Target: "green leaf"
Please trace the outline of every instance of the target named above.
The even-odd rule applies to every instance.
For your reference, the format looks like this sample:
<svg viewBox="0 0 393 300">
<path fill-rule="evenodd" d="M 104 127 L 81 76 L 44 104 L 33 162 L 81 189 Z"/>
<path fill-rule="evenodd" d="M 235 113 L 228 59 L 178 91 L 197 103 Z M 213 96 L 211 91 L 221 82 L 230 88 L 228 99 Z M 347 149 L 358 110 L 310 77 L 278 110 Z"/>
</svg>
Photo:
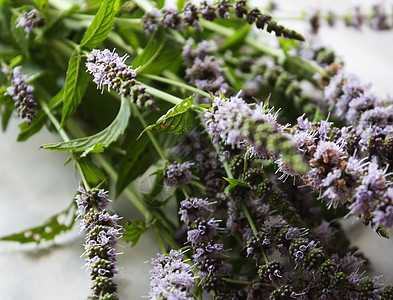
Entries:
<svg viewBox="0 0 393 300">
<path fill-rule="evenodd" d="M 104 149 L 105 145 L 102 143 L 96 143 L 87 149 L 82 153 L 81 158 L 85 157 L 90 153 L 99 153 L 104 151 Z"/>
<path fill-rule="evenodd" d="M 67 231 L 71 229 L 75 221 L 74 210 L 74 205 L 71 204 L 67 209 L 53 216 L 46 221 L 41 225 L 36 227 L 30 228 L 18 233 L 13 234 L 0 238 L 1 241 L 13 241 L 21 243 L 27 243 L 34 242 L 38 244 L 42 241 L 47 241 L 52 240 L 58 235 L 63 232 Z"/>
<path fill-rule="evenodd" d="M 239 29 L 236 30 L 235 34 L 232 35 L 228 37 L 220 48 L 222 49 L 220 50 L 226 50 L 230 48 L 236 47 L 238 49 L 240 44 L 242 44 L 249 32 L 252 27 L 251 25 L 247 24 L 244 25 L 244 26 Z"/>
<path fill-rule="evenodd" d="M 84 175 L 86 179 L 91 186 L 95 186 L 99 183 L 104 179 L 105 179 L 107 175 L 89 159 L 79 159 L 78 162 L 82 169 Z"/>
<path fill-rule="evenodd" d="M 30 125 L 25 122 L 19 125 L 21 132 L 18 134 L 17 141 L 24 141 L 36 133 L 39 132 L 45 123 L 47 119 L 47 115 L 44 111 L 40 111 L 30 124 Z M 60 104 L 63 99 L 64 89 L 63 87 L 51 100 L 47 105 L 50 110 L 54 109 L 56 106 Z"/>
<path fill-rule="evenodd" d="M 32 0 L 36 5 L 38 9 L 45 13 L 47 10 L 49 6 L 48 1 L 49 0 Z"/>
<path fill-rule="evenodd" d="M 227 181 L 230 185 L 229 187 L 229 191 L 232 191 L 234 188 L 239 187 L 247 188 L 251 188 L 249 184 L 247 182 L 231 178 L 228 178 L 224 177 L 223 179 Z"/>
<path fill-rule="evenodd" d="M 298 46 L 298 42 L 294 40 L 290 39 L 282 38 L 278 38 L 278 40 L 282 48 L 285 52 L 287 52 L 297 47 Z"/>
<path fill-rule="evenodd" d="M 62 115 L 61 126 L 63 126 L 68 119 L 72 116 L 82 99 L 87 87 L 88 83 L 88 75 L 86 72 L 82 57 L 80 54 L 79 47 L 73 51 L 73 52 L 69 61 L 64 90 Z"/>
<path fill-rule="evenodd" d="M 194 96 L 191 96 L 177 104 L 172 108 L 168 110 L 166 114 L 160 117 L 156 122 L 156 123 L 149 126 L 144 129 L 140 136 L 147 130 L 154 130 L 158 132 L 164 132 L 177 134 L 186 132 L 191 127 L 192 123 L 190 116 L 190 109 L 192 105 Z"/>
<path fill-rule="evenodd" d="M 128 124 L 131 113 L 130 106 L 130 101 L 126 98 L 122 98 L 121 102 L 121 106 L 118 114 L 114 121 L 106 128 L 100 132 L 94 135 L 65 142 L 46 144 L 41 147 L 48 150 L 63 151 L 70 151 L 81 152 L 90 149 L 101 150 L 101 145 L 96 144 L 102 144 L 102 147 L 108 147 L 112 142 L 116 141 L 118 137 L 122 134 L 126 128 Z"/>
<path fill-rule="evenodd" d="M 177 8 L 180 12 L 182 10 L 186 1 L 187 0 L 177 0 L 176 3 Z"/>
<path fill-rule="evenodd" d="M 143 73 L 148 74 L 160 74 L 162 71 L 167 69 L 175 64 L 175 62 L 180 61 L 181 57 L 182 45 L 178 42 L 169 36 L 165 40 L 163 46 L 159 52 L 157 50 L 157 54 L 154 58 L 154 64 L 153 60 L 149 61 L 147 65 L 141 65 L 142 67 L 137 71 L 139 75 Z"/>
<path fill-rule="evenodd" d="M 91 24 L 87 29 L 84 35 L 80 44 L 80 47 L 90 50 L 96 47 L 102 43 L 106 38 L 111 30 L 114 20 L 115 15 L 115 11 L 114 7 L 116 0 L 104 0 L 99 9 Z"/>
<path fill-rule="evenodd" d="M 130 242 L 132 247 L 136 245 L 141 235 L 146 232 L 148 228 L 146 226 L 144 221 L 137 221 L 133 222 L 128 222 L 124 227 L 125 231 L 123 235 L 124 240 L 128 243 L 129 242 Z"/>
<path fill-rule="evenodd" d="M 152 36 L 147 44 L 143 50 L 134 60 L 131 65 L 133 69 L 140 67 L 137 72 L 142 73 L 144 69 L 146 69 L 158 56 L 164 47 L 166 38 L 165 31 L 160 27 Z"/>
</svg>

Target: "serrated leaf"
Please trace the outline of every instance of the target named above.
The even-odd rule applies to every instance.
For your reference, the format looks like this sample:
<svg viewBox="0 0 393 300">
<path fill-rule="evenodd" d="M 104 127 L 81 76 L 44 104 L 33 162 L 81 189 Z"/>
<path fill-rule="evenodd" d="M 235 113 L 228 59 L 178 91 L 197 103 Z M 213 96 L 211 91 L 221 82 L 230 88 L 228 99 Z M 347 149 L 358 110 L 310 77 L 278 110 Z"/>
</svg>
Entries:
<svg viewBox="0 0 393 300">
<path fill-rule="evenodd" d="M 88 83 L 88 75 L 86 72 L 82 57 L 80 54 L 79 47 L 73 51 L 69 62 L 64 89 L 63 104 L 61 126 L 63 126 L 68 119 L 72 116 L 81 101 L 84 94 L 86 90 Z"/>
<path fill-rule="evenodd" d="M 141 235 L 146 232 L 148 228 L 146 226 L 144 221 L 136 221 L 134 222 L 128 222 L 124 227 L 125 231 L 123 235 L 123 238 L 127 243 L 130 242 L 132 247 L 136 245 Z"/>
<path fill-rule="evenodd" d="M 115 11 L 114 7 L 116 0 L 104 0 L 99 9 L 92 22 L 86 31 L 84 35 L 80 44 L 80 47 L 86 49 L 91 50 L 101 44 L 106 38 L 111 30 L 114 21 Z"/>
<path fill-rule="evenodd" d="M 30 124 L 30 125 L 25 122 L 19 125 L 21 131 L 19 133 L 17 139 L 17 141 L 24 141 L 36 133 L 39 132 L 45 123 L 47 119 L 47 115 L 44 111 L 40 111 Z M 64 88 L 62 88 L 51 100 L 47 105 L 50 110 L 51 110 L 61 103 L 63 99 L 64 92 Z"/>
<path fill-rule="evenodd" d="M 104 151 L 104 147 L 106 146 L 102 143 L 96 143 L 87 149 L 82 153 L 81 158 L 82 158 L 88 155 L 86 154 L 93 153 L 99 153 Z"/>
<path fill-rule="evenodd" d="M 149 126 L 144 129 L 140 136 L 147 130 L 154 130 L 158 132 L 164 132 L 177 134 L 186 132 L 191 126 L 192 121 L 190 117 L 190 109 L 192 105 L 194 96 L 185 99 L 177 104 L 173 107 L 167 111 L 167 113 L 159 118 L 156 123 Z"/>
<path fill-rule="evenodd" d="M 70 205 L 67 209 L 53 216 L 41 225 L 36 227 L 30 228 L 23 231 L 0 238 L 1 241 L 13 241 L 21 243 L 29 243 L 34 242 L 38 244 L 42 241 L 47 241 L 52 240 L 58 235 L 63 232 L 70 230 L 75 222 L 74 211 L 74 206 Z"/>
<path fill-rule="evenodd" d="M 140 74 L 157 58 L 164 47 L 166 38 L 166 36 L 162 28 L 159 28 L 151 37 L 149 41 L 143 50 L 134 60 L 131 65 L 133 69 L 140 67 L 137 71 Z"/>
<path fill-rule="evenodd" d="M 223 179 L 227 181 L 230 185 L 229 188 L 229 192 L 231 192 L 234 188 L 238 187 L 251 188 L 249 184 L 247 182 L 236 179 L 223 177 Z"/>
<path fill-rule="evenodd" d="M 71 151 L 80 152 L 85 151 L 97 144 L 102 144 L 105 148 L 109 146 L 112 142 L 116 141 L 118 137 L 122 134 L 126 128 L 128 124 L 131 113 L 130 106 L 130 101 L 125 98 L 121 98 L 121 106 L 118 114 L 114 121 L 105 129 L 98 133 L 94 135 L 65 142 L 46 144 L 41 147 L 48 150 L 61 151 Z"/>
</svg>

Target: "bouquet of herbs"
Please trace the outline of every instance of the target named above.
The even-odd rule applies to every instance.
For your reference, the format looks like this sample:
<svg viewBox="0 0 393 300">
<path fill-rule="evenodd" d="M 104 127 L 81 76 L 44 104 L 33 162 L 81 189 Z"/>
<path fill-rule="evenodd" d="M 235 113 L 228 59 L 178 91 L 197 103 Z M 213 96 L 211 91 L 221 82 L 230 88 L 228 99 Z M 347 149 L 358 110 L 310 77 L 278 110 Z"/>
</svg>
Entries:
<svg viewBox="0 0 393 300">
<path fill-rule="evenodd" d="M 36 227 L 4 237 L 0 240 L 24 243 L 49 241 L 75 226 L 80 226 L 86 237 L 83 253 L 92 282 L 90 299 L 118 299 L 116 277 L 118 271 L 116 243 L 120 238 L 134 246 L 147 230 L 154 231 L 162 253 L 151 259 L 149 298 L 157 299 L 393 299 L 393 288 L 379 277 L 369 278 L 367 274 L 367 258 L 349 243 L 339 221 L 350 214 L 355 216 L 382 238 L 388 238 L 388 229 L 393 226 L 393 194 L 392 179 L 393 151 L 393 105 L 390 99 L 382 99 L 373 93 L 370 86 L 348 72 L 333 50 L 321 45 L 317 36 L 319 28 L 341 22 L 356 29 L 367 26 L 374 30 L 388 30 L 392 25 L 391 14 L 382 3 L 369 8 L 355 7 L 345 15 L 315 9 L 300 17 L 308 26 L 302 34 L 283 25 L 275 17 L 280 11 L 273 2 L 265 1 L 256 8 L 245 0 L 178 1 L 169 7 L 164 0 L 86 0 L 76 6 L 65 0 L 2 0 L 0 4 L 0 108 L 2 128 L 6 129 L 10 118 L 18 116 L 21 120 L 17 141 L 25 141 L 45 127 L 58 134 L 64 141 L 42 145 L 43 150 L 66 151 L 80 178 L 80 186 L 69 192 L 74 198 L 67 208 Z M 119 211 L 115 214 L 107 208 L 110 201 L 124 193 L 143 216 L 142 220 L 133 220 Z M 154 182 L 149 191 L 142 193 L 134 188 L 133 181 L 147 177 Z M 60 222 L 58 216 L 71 216 L 68 222 Z"/>
</svg>

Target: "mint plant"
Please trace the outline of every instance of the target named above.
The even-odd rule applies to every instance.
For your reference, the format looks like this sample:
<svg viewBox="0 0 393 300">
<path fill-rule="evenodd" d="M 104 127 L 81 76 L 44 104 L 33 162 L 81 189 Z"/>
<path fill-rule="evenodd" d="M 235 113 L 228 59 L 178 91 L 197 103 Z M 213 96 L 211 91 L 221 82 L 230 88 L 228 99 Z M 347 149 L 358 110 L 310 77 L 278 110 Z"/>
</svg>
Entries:
<svg viewBox="0 0 393 300">
<path fill-rule="evenodd" d="M 63 141 L 43 144 L 45 151 L 67 151 L 80 180 L 80 186 L 69 192 L 73 199 L 69 206 L 43 223 L 0 239 L 22 243 L 41 243 L 51 240 L 79 223 L 86 236 L 83 253 L 92 283 L 89 299 L 118 299 L 116 241 L 123 239 L 130 244 L 129 251 L 149 229 L 155 233 L 161 251 L 152 261 L 149 298 L 158 299 L 393 299 L 393 288 L 380 277 L 369 278 L 368 266 L 360 250 L 351 246 L 338 220 L 352 214 L 383 238 L 389 238 L 388 229 L 393 226 L 393 190 L 392 185 L 393 147 L 393 106 L 390 99 L 380 99 L 371 91 L 370 86 L 348 72 L 333 50 L 318 43 L 315 35 L 326 20 L 330 27 L 340 20 L 357 29 L 367 23 L 373 30 L 390 30 L 392 20 L 383 3 L 369 7 L 371 13 L 367 14 L 359 7 L 341 16 L 330 11 L 313 10 L 296 18 L 307 23 L 308 30 L 302 33 L 282 25 L 278 16 L 280 9 L 271 2 L 254 9 L 246 0 L 177 1 L 174 7 L 161 0 L 86 0 L 74 6 L 62 0 L 4 1 L 0 2 L 0 113 L 3 131 L 11 118 L 20 118 L 18 141 L 25 141 L 45 127 L 57 133 Z M 123 193 L 143 216 L 142 220 L 133 220 L 126 214 L 108 212 L 109 197 L 115 200 Z M 130 186 L 134 181 L 148 177 L 154 181 L 149 191 L 137 194 Z M 72 216 L 66 224 L 58 223 L 61 215 Z"/>
</svg>

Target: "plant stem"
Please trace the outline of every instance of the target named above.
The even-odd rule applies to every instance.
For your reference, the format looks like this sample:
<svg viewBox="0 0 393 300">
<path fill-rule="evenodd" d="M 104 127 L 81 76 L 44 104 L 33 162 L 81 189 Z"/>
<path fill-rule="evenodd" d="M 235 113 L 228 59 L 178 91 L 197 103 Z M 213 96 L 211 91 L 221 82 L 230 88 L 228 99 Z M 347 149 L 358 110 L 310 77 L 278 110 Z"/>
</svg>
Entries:
<svg viewBox="0 0 393 300">
<path fill-rule="evenodd" d="M 177 86 L 181 88 L 183 88 L 192 92 L 197 93 L 205 97 L 210 98 L 211 98 L 211 95 L 208 93 L 203 91 L 184 83 L 176 81 L 171 79 L 158 76 L 149 74 L 142 74 L 143 77 L 157 81 L 170 84 L 170 85 Z"/>
<path fill-rule="evenodd" d="M 157 225 L 153 225 L 151 226 L 157 238 L 158 242 L 160 246 L 161 252 L 163 254 L 167 254 L 166 248 L 161 237 L 159 230 L 156 226 Z"/>
<path fill-rule="evenodd" d="M 163 152 L 152 132 L 150 130 L 146 130 L 146 132 L 154 147 L 157 152 L 161 158 L 164 162 L 168 162 L 168 161 Z M 145 128 L 148 126 L 145 121 L 138 108 L 135 104 L 132 103 L 131 106 L 133 112 L 137 117 L 140 121 L 143 127 Z"/>
<path fill-rule="evenodd" d="M 250 285 L 252 283 L 249 281 L 244 281 L 238 280 L 227 278 L 221 278 L 225 281 L 231 283 L 246 285 Z"/>
<path fill-rule="evenodd" d="M 64 129 L 60 127 L 60 123 L 58 121 L 51 112 L 47 105 L 44 101 L 39 101 L 40 104 L 43 109 L 54 126 L 64 141 L 68 141 L 70 140 L 67 134 Z M 81 177 L 83 184 L 84 185 L 86 190 L 90 190 L 90 187 L 83 171 L 80 164 L 76 158 L 74 153 L 71 150 L 70 155 L 73 160 L 78 171 Z M 42 88 L 41 91 L 45 91 Z"/>
<path fill-rule="evenodd" d="M 169 94 L 161 91 L 157 89 L 142 83 L 142 85 L 146 88 L 146 92 L 150 94 L 166 101 L 175 105 L 182 101 L 182 99 Z"/>
</svg>

